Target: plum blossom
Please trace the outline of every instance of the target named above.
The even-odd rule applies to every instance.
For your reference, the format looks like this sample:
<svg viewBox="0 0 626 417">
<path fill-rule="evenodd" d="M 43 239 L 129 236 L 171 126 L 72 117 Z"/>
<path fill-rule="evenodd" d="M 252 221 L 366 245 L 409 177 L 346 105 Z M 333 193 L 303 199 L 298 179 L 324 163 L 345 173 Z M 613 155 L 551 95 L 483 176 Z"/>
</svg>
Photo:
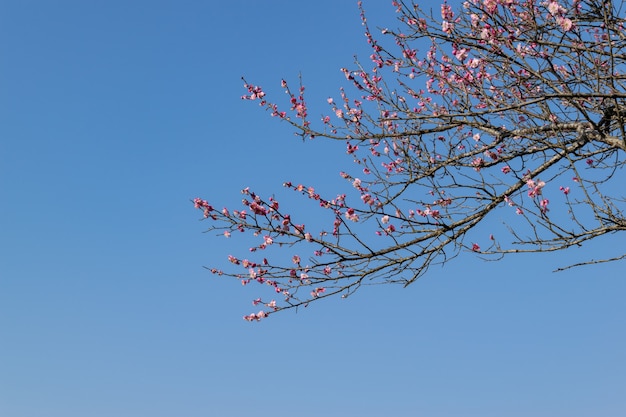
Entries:
<svg viewBox="0 0 626 417">
<path fill-rule="evenodd" d="M 262 99 L 265 95 L 265 93 L 260 86 L 256 86 L 245 84 L 244 87 L 248 89 L 249 95 L 245 95 L 240 98 L 247 100 L 251 100 Z"/>
<path fill-rule="evenodd" d="M 498 0 L 483 0 L 483 4 L 487 12 L 492 13 L 496 12 Z"/>
<path fill-rule="evenodd" d="M 561 15 L 565 13 L 566 13 L 566 9 L 560 5 L 559 5 L 557 1 L 551 1 L 548 5 L 548 9 L 549 13 L 553 16 Z"/>
<path fill-rule="evenodd" d="M 565 17 L 558 16 L 556 19 L 557 24 L 559 24 L 563 30 L 567 32 L 568 31 L 572 30 L 572 29 L 574 25 L 572 21 L 568 18 L 563 18 Z"/>
<path fill-rule="evenodd" d="M 472 164 L 475 168 L 474 169 L 479 172 L 482 166 L 483 168 L 484 162 L 483 158 L 478 157 L 473 160 L 472 159 Z"/>
<path fill-rule="evenodd" d="M 316 298 L 320 296 L 320 295 L 326 291 L 326 289 L 322 287 L 317 287 L 311 292 L 311 296 L 314 298 Z"/>
<path fill-rule="evenodd" d="M 268 315 L 269 314 L 263 311 L 259 311 L 257 314 L 253 313 L 249 315 L 243 317 L 244 320 L 249 321 L 259 321 L 262 319 L 267 317 Z"/>
<path fill-rule="evenodd" d="M 539 180 L 536 182 L 530 178 L 526 183 L 528 187 L 528 196 L 530 197 L 534 197 L 542 194 L 542 189 L 545 185 L 546 184 L 542 181 Z"/>
<path fill-rule="evenodd" d="M 455 49 L 454 48 L 453 53 L 458 60 L 462 62 L 463 61 L 467 58 L 468 54 L 468 50 L 466 48 L 462 48 L 457 50 Z"/>
<path fill-rule="evenodd" d="M 359 216 L 356 214 L 354 209 L 352 208 L 348 208 L 345 213 L 345 217 L 349 220 L 355 222 L 359 221 Z"/>
</svg>

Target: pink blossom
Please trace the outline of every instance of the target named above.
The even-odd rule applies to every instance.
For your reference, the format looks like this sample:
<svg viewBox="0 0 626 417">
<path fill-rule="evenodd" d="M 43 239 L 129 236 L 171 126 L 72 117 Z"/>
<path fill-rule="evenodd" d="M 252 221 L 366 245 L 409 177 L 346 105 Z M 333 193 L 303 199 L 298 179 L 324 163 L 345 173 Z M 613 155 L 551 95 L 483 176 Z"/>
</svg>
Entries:
<svg viewBox="0 0 626 417">
<path fill-rule="evenodd" d="M 247 88 L 250 95 L 246 96 L 245 95 L 241 97 L 242 99 L 255 100 L 258 98 L 261 99 L 265 96 L 265 92 L 263 92 L 260 86 L 254 86 L 245 84 L 244 87 Z"/>
<path fill-rule="evenodd" d="M 297 265 L 300 264 L 301 260 L 301 259 L 298 255 L 294 255 L 292 258 L 292 262 Z"/>
<path fill-rule="evenodd" d="M 456 58 L 460 61 L 464 61 L 468 54 L 468 50 L 465 48 L 463 48 L 459 50 L 454 49 L 453 52 Z"/>
<path fill-rule="evenodd" d="M 243 317 L 244 320 L 249 321 L 259 321 L 264 318 L 267 317 L 268 314 L 263 311 L 259 311 L 259 312 L 255 314 L 253 313 L 249 315 Z"/>
<path fill-rule="evenodd" d="M 252 211 L 257 215 L 266 215 L 267 213 L 267 209 L 264 207 L 253 201 L 249 206 Z"/>
<path fill-rule="evenodd" d="M 441 15 L 442 19 L 451 20 L 454 18 L 454 13 L 452 9 L 448 4 L 444 2 L 441 6 Z"/>
<path fill-rule="evenodd" d="M 348 154 L 352 154 L 358 150 L 358 145 L 353 146 L 349 143 L 347 143 L 347 152 Z"/>
<path fill-rule="evenodd" d="M 549 211 L 548 207 L 549 201 L 548 199 L 542 199 L 540 202 L 540 209 L 542 213 L 545 213 Z"/>
<path fill-rule="evenodd" d="M 477 252 L 481 251 L 480 250 L 480 246 L 478 244 L 474 243 L 472 245 L 472 251 Z"/>
<path fill-rule="evenodd" d="M 568 195 L 570 191 L 570 189 L 571 188 L 567 187 L 560 186 L 559 189 L 566 195 Z"/>
<path fill-rule="evenodd" d="M 199 198 L 195 198 L 193 201 L 194 203 L 194 207 L 198 209 L 201 208 L 210 207 L 207 201 Z"/>
<path fill-rule="evenodd" d="M 548 10 L 550 14 L 554 16 L 564 14 L 566 11 L 566 9 L 558 4 L 556 1 L 551 1 L 548 5 Z"/>
<path fill-rule="evenodd" d="M 483 0 L 483 4 L 487 12 L 492 13 L 493 13 L 496 11 L 497 7 L 497 0 Z"/>
<path fill-rule="evenodd" d="M 508 165 L 501 168 L 502 173 L 507 174 L 511 172 L 511 169 Z"/>
<path fill-rule="evenodd" d="M 320 296 L 320 294 L 324 293 L 326 291 L 325 288 L 321 287 L 317 287 L 319 288 L 315 288 L 311 293 L 311 296 L 314 298 L 316 298 Z"/>
<path fill-rule="evenodd" d="M 359 216 L 356 214 L 354 209 L 352 208 L 348 208 L 345 213 L 345 215 L 347 219 L 352 221 L 355 222 L 359 221 Z"/>
<path fill-rule="evenodd" d="M 472 165 L 476 168 L 473 168 L 477 171 L 480 171 L 480 169 L 484 164 L 484 160 L 481 158 L 478 157 L 473 160 L 472 161 Z"/>
<path fill-rule="evenodd" d="M 485 25 L 481 31 L 480 36 L 480 38 L 484 40 L 488 40 L 491 38 L 492 34 L 491 26 L 489 24 L 485 24 Z"/>
<path fill-rule="evenodd" d="M 565 32 L 570 31 L 573 27 L 573 22 L 568 18 L 564 18 L 559 16 L 556 19 L 557 22 Z"/>
<path fill-rule="evenodd" d="M 224 231 L 223 235 L 227 238 L 229 238 L 231 236 L 231 232 L 227 230 L 228 231 Z"/>
<path fill-rule="evenodd" d="M 390 218 L 388 215 L 384 215 L 381 219 L 381 223 L 383 224 L 387 224 L 389 222 Z"/>
<path fill-rule="evenodd" d="M 468 67 L 473 69 L 477 68 L 482 64 L 482 60 L 478 58 L 474 58 L 470 60 L 469 61 L 467 64 Z"/>
<path fill-rule="evenodd" d="M 541 189 L 545 186 L 545 182 L 538 180 L 537 182 L 533 181 L 535 180 L 529 179 L 526 183 L 529 189 L 528 194 L 529 197 L 534 197 L 542 194 Z"/>
</svg>

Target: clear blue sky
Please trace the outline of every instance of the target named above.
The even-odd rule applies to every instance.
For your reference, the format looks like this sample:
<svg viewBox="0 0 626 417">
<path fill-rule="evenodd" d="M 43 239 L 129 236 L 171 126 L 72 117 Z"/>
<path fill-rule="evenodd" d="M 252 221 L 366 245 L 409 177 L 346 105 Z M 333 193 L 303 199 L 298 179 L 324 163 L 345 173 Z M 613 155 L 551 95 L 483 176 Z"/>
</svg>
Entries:
<svg viewBox="0 0 626 417">
<path fill-rule="evenodd" d="M 214 278 L 201 267 L 225 264 L 225 255 L 247 250 L 242 242 L 208 236 L 189 200 L 199 195 L 219 206 L 239 202 L 239 190 L 248 185 L 264 194 L 282 192 L 281 183 L 290 179 L 332 191 L 349 159 L 335 146 L 318 141 L 304 143 L 253 103 L 242 101 L 242 75 L 276 93 L 282 77 L 295 82 L 302 71 L 312 106 L 321 109 L 346 81 L 338 68 L 351 66 L 353 54 L 368 55 L 354 1 L 20 1 L 0 4 L 0 415 L 10 417 L 261 416 L 430 416 L 626 416 L 626 283 L 623 262 L 551 273 L 567 263 L 601 256 L 625 245 L 623 237 L 602 240 L 563 254 L 509 258 L 494 264 L 464 255 L 408 287 L 369 287 L 347 300 L 329 300 L 296 312 L 288 310 L 261 323 L 244 323 L 242 316 L 255 310 L 250 302 L 256 294 L 231 281 Z M 390 1 L 365 0 L 372 24 L 394 26 Z M 285 199 L 284 203 L 308 210 L 303 201 Z"/>
</svg>

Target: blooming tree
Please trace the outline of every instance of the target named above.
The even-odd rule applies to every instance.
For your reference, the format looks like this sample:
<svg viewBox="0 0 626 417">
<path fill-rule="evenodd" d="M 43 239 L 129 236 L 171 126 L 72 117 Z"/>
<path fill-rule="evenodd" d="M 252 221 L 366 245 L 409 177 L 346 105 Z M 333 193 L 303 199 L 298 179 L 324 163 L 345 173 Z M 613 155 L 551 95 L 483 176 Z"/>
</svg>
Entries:
<svg viewBox="0 0 626 417">
<path fill-rule="evenodd" d="M 243 284 L 259 283 L 267 290 L 253 302 L 263 309 L 244 318 L 253 322 L 281 310 L 301 306 L 329 296 L 347 297 L 364 284 L 388 283 L 411 284 L 434 265 L 446 263 L 463 251 L 496 258 L 512 253 L 558 251 L 604 235 L 626 230 L 625 199 L 616 182 L 623 176 L 626 146 L 626 1 L 612 0 L 469 0 L 455 9 L 445 1 L 437 11 L 423 10 L 416 4 L 394 0 L 400 27 L 384 29 L 376 36 L 360 3 L 361 17 L 371 54 L 367 63 L 357 62 L 352 69 L 342 69 L 349 84 L 337 99 L 328 98 L 329 109 L 319 122 L 311 121 L 302 84 L 295 90 L 282 80 L 290 101 L 285 107 L 270 100 L 261 87 L 246 83 L 247 93 L 243 98 L 256 101 L 274 116 L 292 125 L 303 138 L 322 138 L 343 141 L 354 165 L 339 175 L 351 184 L 351 192 L 330 196 L 319 195 L 311 185 L 284 183 L 326 213 L 327 227 L 310 231 L 297 213 L 286 212 L 279 202 L 243 189 L 243 205 L 240 209 L 216 208 L 200 197 L 193 201 L 211 223 L 210 229 L 228 237 L 236 231 L 251 232 L 254 243 L 247 257 L 230 255 L 231 270 L 211 269 L 214 274 L 233 277 Z M 271 258 L 264 249 L 280 245 L 282 256 Z M 580 264 L 624 259 L 626 254 L 603 260 L 584 261 Z"/>
</svg>

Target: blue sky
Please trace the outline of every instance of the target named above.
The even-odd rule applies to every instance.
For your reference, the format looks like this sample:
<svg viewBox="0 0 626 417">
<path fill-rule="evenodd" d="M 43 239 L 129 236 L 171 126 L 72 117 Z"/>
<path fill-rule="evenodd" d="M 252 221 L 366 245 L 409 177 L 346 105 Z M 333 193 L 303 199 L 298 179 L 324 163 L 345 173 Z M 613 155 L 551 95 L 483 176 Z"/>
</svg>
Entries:
<svg viewBox="0 0 626 417">
<path fill-rule="evenodd" d="M 303 182 L 331 192 L 350 160 L 336 144 L 298 140 L 288 126 L 275 121 L 253 103 L 242 101 L 242 76 L 279 94 L 281 77 L 295 82 L 301 71 L 312 106 L 322 110 L 327 96 L 335 96 L 345 80 L 338 68 L 351 66 L 354 55 L 368 56 L 355 2 L 349 1 L 106 1 L 24 1 L 3 3 L 0 10 L 0 370 L 0 415 L 16 417 L 233 416 L 257 415 L 290 416 L 622 416 L 626 411 L 626 349 L 623 262 L 551 273 L 556 267 L 614 252 L 624 239 L 608 238 L 566 253 L 515 257 L 492 263 L 464 255 L 407 287 L 368 287 L 349 299 L 317 303 L 304 310 L 284 312 L 258 324 L 242 321 L 256 295 L 236 282 L 214 278 L 202 266 L 220 266 L 228 253 L 246 252 L 246 243 L 209 236 L 189 200 L 199 195 L 220 206 L 240 201 L 239 189 L 249 185 L 261 194 L 282 193 L 283 181 Z M 364 1 L 373 25 L 393 25 L 393 8 L 385 1 Z M 307 205 L 286 195 L 281 201 L 307 213 Z"/>
</svg>

